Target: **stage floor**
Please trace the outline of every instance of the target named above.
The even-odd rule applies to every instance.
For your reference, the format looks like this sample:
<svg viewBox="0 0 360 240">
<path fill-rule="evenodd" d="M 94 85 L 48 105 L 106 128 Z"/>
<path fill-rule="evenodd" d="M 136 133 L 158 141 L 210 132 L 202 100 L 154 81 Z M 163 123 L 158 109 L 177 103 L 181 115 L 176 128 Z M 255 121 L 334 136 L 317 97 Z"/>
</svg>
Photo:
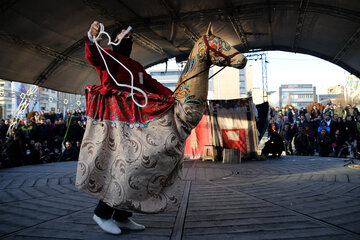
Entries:
<svg viewBox="0 0 360 240">
<path fill-rule="evenodd" d="M 114 236 L 103 233 L 92 219 L 93 210 L 98 201 L 74 188 L 76 162 L 63 162 L 4 169 L 0 169 L 0 239 L 17 239 L 21 240 L 58 239 L 152 239 L 156 240 L 169 239 L 217 239 L 221 240 L 228 239 L 254 240 L 269 239 L 314 239 L 339 240 L 360 239 L 360 171 L 343 166 L 345 159 L 295 156 L 284 156 L 280 158 L 263 161 L 250 161 L 235 165 L 227 165 L 217 162 L 185 161 L 184 168 L 184 190 L 179 209 L 157 215 L 134 214 L 134 219 L 148 228 L 141 232 L 124 231 L 120 236 Z"/>
</svg>

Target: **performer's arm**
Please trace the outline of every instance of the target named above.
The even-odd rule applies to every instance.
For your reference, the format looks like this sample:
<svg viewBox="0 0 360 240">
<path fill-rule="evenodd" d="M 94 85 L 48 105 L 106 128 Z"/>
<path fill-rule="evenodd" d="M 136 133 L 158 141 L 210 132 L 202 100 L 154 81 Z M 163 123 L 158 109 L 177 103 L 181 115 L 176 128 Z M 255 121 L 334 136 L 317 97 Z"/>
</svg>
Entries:
<svg viewBox="0 0 360 240">
<path fill-rule="evenodd" d="M 88 34 L 88 37 L 86 37 L 85 44 L 85 57 L 89 62 L 89 63 L 95 67 L 100 69 L 105 68 L 104 62 L 103 61 L 95 45 L 89 38 L 90 37 L 96 37 L 99 33 L 100 26 L 99 22 L 95 21 L 91 24 Z M 106 61 L 108 61 L 109 57 L 106 53 L 102 53 Z M 103 49 L 109 52 L 111 50 L 107 49 Z"/>
</svg>

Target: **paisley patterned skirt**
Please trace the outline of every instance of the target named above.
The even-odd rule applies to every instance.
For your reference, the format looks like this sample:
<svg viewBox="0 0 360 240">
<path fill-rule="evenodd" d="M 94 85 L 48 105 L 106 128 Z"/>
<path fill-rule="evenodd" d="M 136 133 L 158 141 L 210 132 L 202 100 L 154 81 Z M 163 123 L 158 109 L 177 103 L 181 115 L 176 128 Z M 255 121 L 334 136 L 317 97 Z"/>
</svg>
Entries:
<svg viewBox="0 0 360 240">
<path fill-rule="evenodd" d="M 80 152 L 76 178 L 76 187 L 118 209 L 129 210 L 146 213 L 157 213 L 177 206 L 179 202 L 178 196 L 181 191 L 181 173 L 186 139 L 190 133 L 191 129 L 195 127 L 204 113 L 174 100 L 166 109 L 158 115 L 151 114 L 138 116 L 148 116 L 148 119 L 144 118 L 125 121 L 119 114 L 111 115 L 116 118 L 100 116 L 96 118 L 91 114 L 87 114 L 87 125 Z M 97 108 L 107 109 L 107 101 L 113 101 L 120 103 L 119 110 L 130 106 L 123 106 L 122 95 L 96 96 L 97 93 L 87 96 L 87 106 L 90 99 L 102 98 Z"/>
</svg>

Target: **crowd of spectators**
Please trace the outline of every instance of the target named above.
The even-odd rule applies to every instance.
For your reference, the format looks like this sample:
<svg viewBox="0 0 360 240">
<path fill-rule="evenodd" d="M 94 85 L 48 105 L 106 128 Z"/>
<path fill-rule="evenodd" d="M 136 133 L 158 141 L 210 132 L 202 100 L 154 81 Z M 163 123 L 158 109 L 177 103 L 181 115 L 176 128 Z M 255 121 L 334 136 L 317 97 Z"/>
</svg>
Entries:
<svg viewBox="0 0 360 240">
<path fill-rule="evenodd" d="M 357 145 L 360 138 L 360 117 L 359 108 L 355 105 L 347 105 L 344 107 L 340 104 L 328 104 L 325 106 L 314 102 L 308 109 L 304 108 L 296 109 L 290 105 L 282 108 L 271 108 L 269 126 L 274 132 L 279 134 L 283 142 L 283 149 L 287 155 L 313 155 L 317 153 L 321 156 L 345 157 L 360 158 L 360 146 Z"/>
<path fill-rule="evenodd" d="M 41 112 L 32 112 L 27 114 L 26 118 L 14 119 L 15 123 L 14 128 L 9 128 L 12 123 L 9 119 L 0 119 L 0 168 L 18 166 L 32 164 L 36 164 L 63 161 L 73 161 L 78 159 L 79 151 L 86 125 L 86 118 L 81 109 L 70 111 L 68 109 L 64 115 L 58 108 L 57 112 L 52 111 L 47 113 Z"/>
</svg>

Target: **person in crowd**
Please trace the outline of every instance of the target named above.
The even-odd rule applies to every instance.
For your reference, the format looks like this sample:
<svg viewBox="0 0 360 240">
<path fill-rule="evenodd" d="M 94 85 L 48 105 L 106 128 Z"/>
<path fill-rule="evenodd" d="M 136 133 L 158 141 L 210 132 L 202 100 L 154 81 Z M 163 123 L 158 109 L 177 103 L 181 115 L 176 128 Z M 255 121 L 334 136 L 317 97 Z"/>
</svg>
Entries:
<svg viewBox="0 0 360 240">
<path fill-rule="evenodd" d="M 341 104 L 340 102 L 336 107 L 336 109 L 334 105 L 335 110 L 334 108 L 334 114 L 336 114 L 339 116 L 337 117 L 344 118 L 344 113 L 345 113 L 344 109 Z"/>
<path fill-rule="evenodd" d="M 359 116 L 359 110 L 356 105 L 357 104 L 353 104 L 352 108 L 353 108 L 354 111 L 353 115 L 356 119 L 357 116 Z"/>
<path fill-rule="evenodd" d="M 325 119 L 324 119 L 326 123 L 329 128 L 330 129 L 326 131 L 330 131 L 329 134 L 330 134 L 330 138 L 334 138 L 333 137 L 335 133 L 335 129 L 334 126 L 335 122 L 336 121 L 332 120 L 331 116 L 327 114 L 325 117 Z"/>
<path fill-rule="evenodd" d="M 338 129 L 335 130 L 335 135 L 333 140 L 332 141 L 332 146 L 334 154 L 335 157 L 339 157 L 340 156 L 340 152 L 343 146 L 344 142 L 342 135 L 340 134 L 340 130 Z"/>
<path fill-rule="evenodd" d="M 4 148 L 5 148 L 4 144 L 0 138 L 0 168 L 3 168 L 10 167 L 9 161 L 5 152 L 4 153 Z"/>
<path fill-rule="evenodd" d="M 297 132 L 294 137 L 295 153 L 295 155 L 301 155 L 305 156 L 308 155 L 309 147 L 309 142 L 308 138 L 305 133 L 305 131 L 302 125 L 298 125 L 297 128 L 298 129 Z"/>
<path fill-rule="evenodd" d="M 302 124 L 305 128 L 307 125 L 311 125 L 312 119 L 311 120 L 311 115 L 308 113 L 307 113 L 303 116 L 305 116 L 305 118 L 303 122 L 302 123 Z"/>
<path fill-rule="evenodd" d="M 53 149 L 55 150 L 56 148 L 60 150 L 62 147 L 62 140 L 59 136 L 55 136 L 54 138 Z"/>
<path fill-rule="evenodd" d="M 55 111 L 50 111 L 49 113 L 45 113 L 46 117 L 46 121 L 49 120 L 50 120 L 50 121 L 53 125 L 54 121 L 55 123 L 56 117 Z"/>
<path fill-rule="evenodd" d="M 34 151 L 35 149 L 35 141 L 32 139 L 25 147 L 25 151 L 24 164 L 28 165 L 29 164 L 39 164 L 40 162 L 40 154 L 38 151 L 39 155 Z"/>
<path fill-rule="evenodd" d="M 39 151 L 41 152 L 40 161 L 42 163 L 47 163 L 51 162 L 51 152 L 48 145 L 47 140 L 45 140 L 44 139 L 43 144 L 40 145 L 41 150 Z"/>
<path fill-rule="evenodd" d="M 352 134 L 350 134 L 347 139 L 344 143 L 340 153 L 340 157 L 345 158 L 348 156 L 351 158 L 352 158 L 356 157 L 357 151 L 357 141 Z"/>
<path fill-rule="evenodd" d="M 356 127 L 357 131 L 356 131 L 358 139 L 360 139 L 360 115 L 357 115 Z"/>
<path fill-rule="evenodd" d="M 262 150 L 261 157 L 262 159 L 266 159 L 271 153 L 272 157 L 280 157 L 284 149 L 284 146 L 283 141 L 280 135 L 275 131 L 273 129 L 270 125 L 268 128 L 268 139 L 269 139 L 265 144 L 264 148 Z"/>
<path fill-rule="evenodd" d="M 280 123 L 280 122 L 284 121 L 284 117 L 286 116 L 284 116 L 282 111 L 280 110 L 278 113 L 276 121 L 279 125 Z"/>
<path fill-rule="evenodd" d="M 272 115 L 271 115 L 273 120 L 278 124 L 279 122 L 278 121 L 279 111 L 279 107 L 274 107 L 276 108 L 272 111 Z"/>
<path fill-rule="evenodd" d="M 42 147 L 40 142 L 36 142 L 34 143 L 34 147 L 33 154 L 34 164 L 38 164 L 42 163 L 42 149 L 41 149 Z"/>
<path fill-rule="evenodd" d="M 75 114 L 79 117 L 81 117 L 83 114 L 82 110 L 80 108 L 77 110 L 77 114 Z"/>
<path fill-rule="evenodd" d="M 60 149 L 55 147 L 53 152 L 50 153 L 50 161 L 53 162 L 58 162 L 61 156 L 61 152 Z"/>
<path fill-rule="evenodd" d="M 55 124 L 50 121 L 52 120 L 48 119 L 46 121 L 47 137 L 46 139 L 49 145 L 49 149 L 53 149 L 52 148 L 54 141 L 55 134 L 56 130 Z"/>
<path fill-rule="evenodd" d="M 67 141 L 68 139 L 71 143 L 75 143 L 78 139 L 79 140 L 81 141 L 84 133 L 84 129 L 83 129 L 80 121 L 76 121 L 75 117 L 74 119 L 72 119 L 66 139 Z"/>
<path fill-rule="evenodd" d="M 280 135 L 283 140 L 284 144 L 284 149 L 286 153 L 286 155 L 293 155 L 292 142 L 294 134 L 292 129 L 291 128 L 289 123 L 287 121 L 284 125 L 284 126 L 280 131 Z"/>
<path fill-rule="evenodd" d="M 305 130 L 305 134 L 307 137 L 309 143 L 308 150 L 308 154 L 312 156 L 314 156 L 315 152 L 315 133 L 311 127 L 311 126 L 312 125 L 308 124 L 304 126 Z"/>
<path fill-rule="evenodd" d="M 70 141 L 66 141 L 65 144 L 65 149 L 62 153 L 59 159 L 61 161 L 77 161 L 78 159 L 78 154 L 77 150 L 73 147 Z"/>
<path fill-rule="evenodd" d="M 345 108 L 344 110 L 346 118 L 349 116 L 354 116 L 354 110 L 351 105 L 352 104 L 348 104 Z"/>
<path fill-rule="evenodd" d="M 47 126 L 46 126 L 44 118 L 41 118 L 38 125 L 37 126 L 37 132 L 36 130 L 37 134 L 36 139 L 38 142 L 42 142 L 47 139 Z"/>
<path fill-rule="evenodd" d="M 326 133 L 330 133 L 330 128 L 327 123 L 326 120 L 322 120 L 320 123 L 320 126 L 318 128 L 318 133 L 320 133 L 322 129 L 324 129 L 328 132 Z"/>
<path fill-rule="evenodd" d="M 334 114 L 331 121 L 331 126 L 329 127 L 333 128 L 334 133 L 336 130 L 336 129 L 340 129 L 342 127 L 339 125 L 342 125 L 341 123 L 343 122 L 341 121 L 339 122 L 338 118 L 339 120 L 339 118 L 337 114 Z"/>
<path fill-rule="evenodd" d="M 323 108 L 322 114 L 328 115 L 332 116 L 333 114 L 333 110 L 330 105 L 329 103 L 327 104 L 326 105 L 324 109 Z"/>
<path fill-rule="evenodd" d="M 87 121 L 83 121 L 82 124 L 83 132 L 85 133 Z"/>
<path fill-rule="evenodd" d="M 311 116 L 309 116 L 313 119 L 317 118 L 321 113 L 319 109 L 318 109 L 316 105 L 314 105 L 310 113 Z"/>
<path fill-rule="evenodd" d="M 42 119 L 46 119 L 44 111 L 40 111 L 39 114 L 39 119 L 41 120 Z"/>
<path fill-rule="evenodd" d="M 305 114 L 301 114 L 300 116 L 299 114 L 299 117 L 297 121 L 299 121 L 299 125 L 300 124 L 304 127 L 305 127 L 304 124 L 306 120 Z"/>
<path fill-rule="evenodd" d="M 338 117 L 335 126 L 334 126 L 335 128 L 340 130 L 340 134 L 344 136 L 342 137 L 345 137 L 345 127 L 344 122 L 342 118 Z"/>
<path fill-rule="evenodd" d="M 318 137 L 318 142 L 319 156 L 324 157 L 328 157 L 331 150 L 331 139 L 326 127 L 322 127 L 324 128 L 321 128 L 320 133 Z"/>
<path fill-rule="evenodd" d="M 55 125 L 55 134 L 58 138 L 59 137 L 60 142 L 63 141 L 64 135 L 65 137 L 66 130 L 66 126 L 62 118 L 61 117 Z"/>
<path fill-rule="evenodd" d="M 6 152 L 10 162 L 11 166 L 18 166 L 23 165 L 22 158 L 23 160 L 23 156 L 21 150 L 19 135 L 16 131 L 15 129 L 12 129 L 10 137 L 7 139 L 6 144 Z"/>
<path fill-rule="evenodd" d="M 20 129 L 21 129 L 23 135 L 26 143 L 28 143 L 30 140 L 34 138 L 34 133 L 33 129 L 34 130 L 32 125 L 30 124 L 28 120 L 24 120 L 22 125 Z"/>
<path fill-rule="evenodd" d="M 301 107 L 299 113 L 299 117 L 304 116 L 305 116 L 305 115 L 307 112 L 306 108 Z"/>
<path fill-rule="evenodd" d="M 303 125 L 301 123 L 300 125 L 300 120 L 296 120 L 292 125 L 293 125 L 294 137 L 298 131 L 299 128 L 298 127 Z"/>
<path fill-rule="evenodd" d="M 295 122 L 294 121 L 295 116 L 294 116 L 293 112 L 293 108 L 292 105 L 290 105 L 287 111 L 287 112 L 286 116 L 288 117 L 288 121 L 291 123 Z"/>
<path fill-rule="evenodd" d="M 79 156 L 81 145 L 81 141 L 79 140 L 77 140 L 75 145 L 75 149 L 76 149 L 78 154 L 77 155 L 77 159 Z"/>
<path fill-rule="evenodd" d="M 288 117 L 287 116 L 283 116 L 283 118 L 284 119 L 280 120 L 279 125 L 278 125 L 280 130 L 284 128 L 284 126 L 286 123 L 290 124 L 288 120 Z"/>
<path fill-rule="evenodd" d="M 70 119 L 72 114 L 70 110 L 71 109 L 67 109 L 65 115 L 65 122 L 66 128 L 70 123 Z"/>
<path fill-rule="evenodd" d="M 354 121 L 352 116 L 350 115 L 346 117 L 346 120 L 344 124 L 344 131 L 345 131 L 344 133 L 346 136 L 353 135 L 356 133 L 356 122 Z"/>
<path fill-rule="evenodd" d="M 315 142 L 315 151 L 318 152 L 318 145 L 317 141 L 318 137 L 319 134 L 318 129 L 322 120 L 323 120 L 322 115 L 319 115 L 317 118 L 313 119 L 312 120 L 314 132 Z"/>
<path fill-rule="evenodd" d="M 0 123 L 0 137 L 3 142 L 5 142 L 7 133 L 8 132 L 9 124 L 9 120 L 7 119 L 3 120 L 3 118 Z"/>
<path fill-rule="evenodd" d="M 81 123 L 88 121 L 87 120 L 86 116 L 84 115 L 86 114 L 82 114 L 80 119 Z"/>
<path fill-rule="evenodd" d="M 57 120 L 58 121 L 61 117 L 63 120 L 63 117 L 64 119 L 63 114 L 60 110 L 60 108 L 57 108 L 57 110 L 55 114 L 55 120 Z"/>
<path fill-rule="evenodd" d="M 39 123 L 40 119 L 40 115 L 39 112 L 36 111 L 34 117 L 35 123 Z"/>
<path fill-rule="evenodd" d="M 278 132 L 279 128 L 277 123 L 272 119 L 270 119 L 269 124 L 269 125 L 272 129 L 274 131 Z"/>
</svg>

